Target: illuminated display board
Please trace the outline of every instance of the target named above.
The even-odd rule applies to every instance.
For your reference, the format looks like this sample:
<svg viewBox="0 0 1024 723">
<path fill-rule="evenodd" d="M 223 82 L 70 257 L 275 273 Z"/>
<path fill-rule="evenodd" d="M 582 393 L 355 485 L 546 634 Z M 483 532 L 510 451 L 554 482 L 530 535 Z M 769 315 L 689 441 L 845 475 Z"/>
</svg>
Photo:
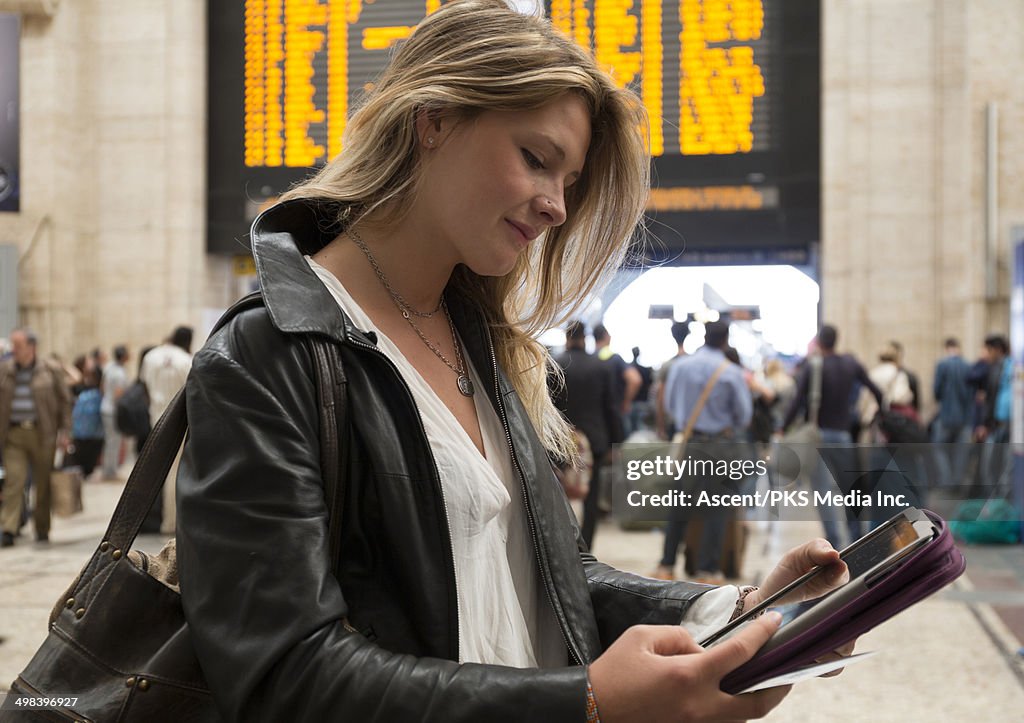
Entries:
<svg viewBox="0 0 1024 723">
<path fill-rule="evenodd" d="M 367 89 L 384 66 L 388 49 L 409 35 L 417 21 L 440 6 L 440 0 L 362 2 L 358 0 L 324 3 L 313 0 L 245 0 L 244 162 L 247 167 L 276 167 L 307 168 L 322 164 L 341 150 L 341 140 L 353 94 Z"/>
<path fill-rule="evenodd" d="M 766 93 L 766 77 L 770 77 L 773 57 L 770 47 L 772 17 L 766 18 L 766 7 L 772 11 L 776 4 L 759 0 L 679 0 L 670 4 L 657 0 L 551 0 L 548 13 L 554 25 L 594 52 L 596 60 L 613 75 L 620 86 L 632 86 L 641 96 L 650 118 L 652 155 L 659 157 L 666 153 L 690 155 L 743 153 L 770 148 L 771 123 Z"/>
<path fill-rule="evenodd" d="M 650 199 L 651 231 L 661 238 L 667 258 L 686 245 L 691 261 L 709 256 L 693 253 L 701 249 L 733 254 L 737 249 L 768 248 L 784 252 L 804 250 L 819 237 L 819 0 L 552 0 L 545 6 L 552 23 L 590 50 L 621 86 L 632 87 L 641 97 L 651 119 L 650 142 L 656 187 Z M 211 251 L 235 252 L 259 206 L 339 153 L 347 115 L 384 67 L 391 51 L 440 0 L 255 0 L 234 3 L 208 2 L 210 37 L 209 238 Z"/>
</svg>

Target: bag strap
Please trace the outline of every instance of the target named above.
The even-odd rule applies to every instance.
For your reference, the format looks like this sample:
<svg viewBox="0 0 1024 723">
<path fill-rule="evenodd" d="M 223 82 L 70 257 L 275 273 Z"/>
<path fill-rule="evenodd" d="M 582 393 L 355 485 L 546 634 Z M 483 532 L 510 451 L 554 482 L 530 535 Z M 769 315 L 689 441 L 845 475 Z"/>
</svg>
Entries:
<svg viewBox="0 0 1024 723">
<path fill-rule="evenodd" d="M 706 403 L 714 386 L 725 369 L 732 363 L 728 359 L 724 359 L 716 369 L 705 385 L 695 407 L 692 411 L 684 428 L 682 436 L 683 441 L 689 440 L 695 426 L 698 418 Z"/>
<path fill-rule="evenodd" d="M 130 475 L 103 539 L 116 550 L 128 551 L 138 534 L 148 511 L 162 488 L 187 432 L 186 402 L 183 387 L 175 396 L 152 430 Z M 338 472 L 340 453 L 346 453 L 350 430 L 348 426 L 346 381 L 336 346 L 324 338 L 309 336 L 304 339 L 313 357 L 318 400 L 321 411 L 321 466 L 329 506 L 332 561 L 337 562 L 336 552 L 340 554 L 341 501 L 344 496 Z M 235 302 L 212 328 L 211 336 L 241 312 L 262 307 L 264 303 L 261 292 L 254 292 Z M 344 430 L 342 435 L 347 447 L 339 450 L 339 429 Z"/>
<path fill-rule="evenodd" d="M 340 461 L 349 459 L 351 431 L 348 417 L 347 381 L 337 348 L 334 344 L 316 337 L 309 337 L 309 344 L 316 371 L 321 425 L 321 466 L 329 515 L 329 552 L 332 563 L 335 568 L 340 560 L 345 490 L 340 473 Z"/>
<path fill-rule="evenodd" d="M 137 460 L 108 526 L 104 539 L 116 550 L 127 552 L 136 537 L 148 511 L 160 492 L 187 431 L 187 421 L 183 388 L 175 396 L 154 426 Z M 257 291 L 237 301 L 222 316 L 210 334 L 218 330 L 232 318 L 243 311 L 262 306 L 262 297 Z"/>
<path fill-rule="evenodd" d="M 815 355 L 808 360 L 810 367 L 809 371 L 810 375 L 810 393 L 808 406 L 809 416 L 809 421 L 815 426 L 817 426 L 820 409 L 822 393 L 823 357 Z"/>
</svg>

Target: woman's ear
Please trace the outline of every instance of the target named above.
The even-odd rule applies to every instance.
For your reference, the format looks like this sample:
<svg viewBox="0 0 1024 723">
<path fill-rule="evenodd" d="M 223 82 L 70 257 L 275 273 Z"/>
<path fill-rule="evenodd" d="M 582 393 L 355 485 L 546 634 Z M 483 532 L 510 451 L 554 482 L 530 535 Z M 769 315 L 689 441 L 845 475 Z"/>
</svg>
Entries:
<svg viewBox="0 0 1024 723">
<path fill-rule="evenodd" d="M 451 132 L 452 122 L 448 117 L 421 108 L 416 115 L 416 131 L 418 140 L 421 147 L 430 150 L 438 147 L 446 135 Z"/>
</svg>

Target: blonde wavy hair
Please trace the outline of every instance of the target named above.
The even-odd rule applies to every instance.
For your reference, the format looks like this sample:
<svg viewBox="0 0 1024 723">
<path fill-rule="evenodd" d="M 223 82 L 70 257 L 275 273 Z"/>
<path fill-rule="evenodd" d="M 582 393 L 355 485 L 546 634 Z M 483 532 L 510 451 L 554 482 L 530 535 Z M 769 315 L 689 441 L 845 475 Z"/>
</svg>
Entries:
<svg viewBox="0 0 1024 723">
<path fill-rule="evenodd" d="M 541 18 L 518 13 L 501 0 L 456 0 L 427 17 L 399 47 L 389 65 L 346 126 L 342 152 L 313 177 L 288 191 L 281 199 L 308 198 L 340 202 L 345 225 L 381 209 L 396 217 L 418 191 L 420 159 L 415 122 L 421 112 L 469 119 L 486 111 L 519 111 L 537 109 L 569 92 L 583 98 L 590 112 L 591 140 L 582 175 L 566 192 L 567 222 L 546 232 L 504 277 L 481 277 L 460 265 L 448 285 L 482 308 L 492 331 L 498 360 L 520 396 L 547 450 L 565 459 L 575 457 L 575 441 L 567 424 L 549 400 L 547 377 L 551 365 L 546 349 L 535 340 L 541 332 L 564 323 L 619 268 L 640 222 L 649 189 L 650 162 L 645 141 L 648 118 L 634 93 L 617 88 L 610 76 L 598 67 L 592 56 Z"/>
</svg>

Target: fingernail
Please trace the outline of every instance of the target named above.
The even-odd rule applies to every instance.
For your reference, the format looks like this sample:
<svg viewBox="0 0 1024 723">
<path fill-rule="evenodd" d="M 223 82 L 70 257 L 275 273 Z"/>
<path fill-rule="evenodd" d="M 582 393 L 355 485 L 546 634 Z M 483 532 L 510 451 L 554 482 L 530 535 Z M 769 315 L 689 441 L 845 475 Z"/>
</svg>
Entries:
<svg viewBox="0 0 1024 723">
<path fill-rule="evenodd" d="M 771 611 L 766 613 L 765 617 L 770 623 L 774 625 L 778 625 L 781 621 L 782 617 L 781 613 L 775 611 Z"/>
</svg>

